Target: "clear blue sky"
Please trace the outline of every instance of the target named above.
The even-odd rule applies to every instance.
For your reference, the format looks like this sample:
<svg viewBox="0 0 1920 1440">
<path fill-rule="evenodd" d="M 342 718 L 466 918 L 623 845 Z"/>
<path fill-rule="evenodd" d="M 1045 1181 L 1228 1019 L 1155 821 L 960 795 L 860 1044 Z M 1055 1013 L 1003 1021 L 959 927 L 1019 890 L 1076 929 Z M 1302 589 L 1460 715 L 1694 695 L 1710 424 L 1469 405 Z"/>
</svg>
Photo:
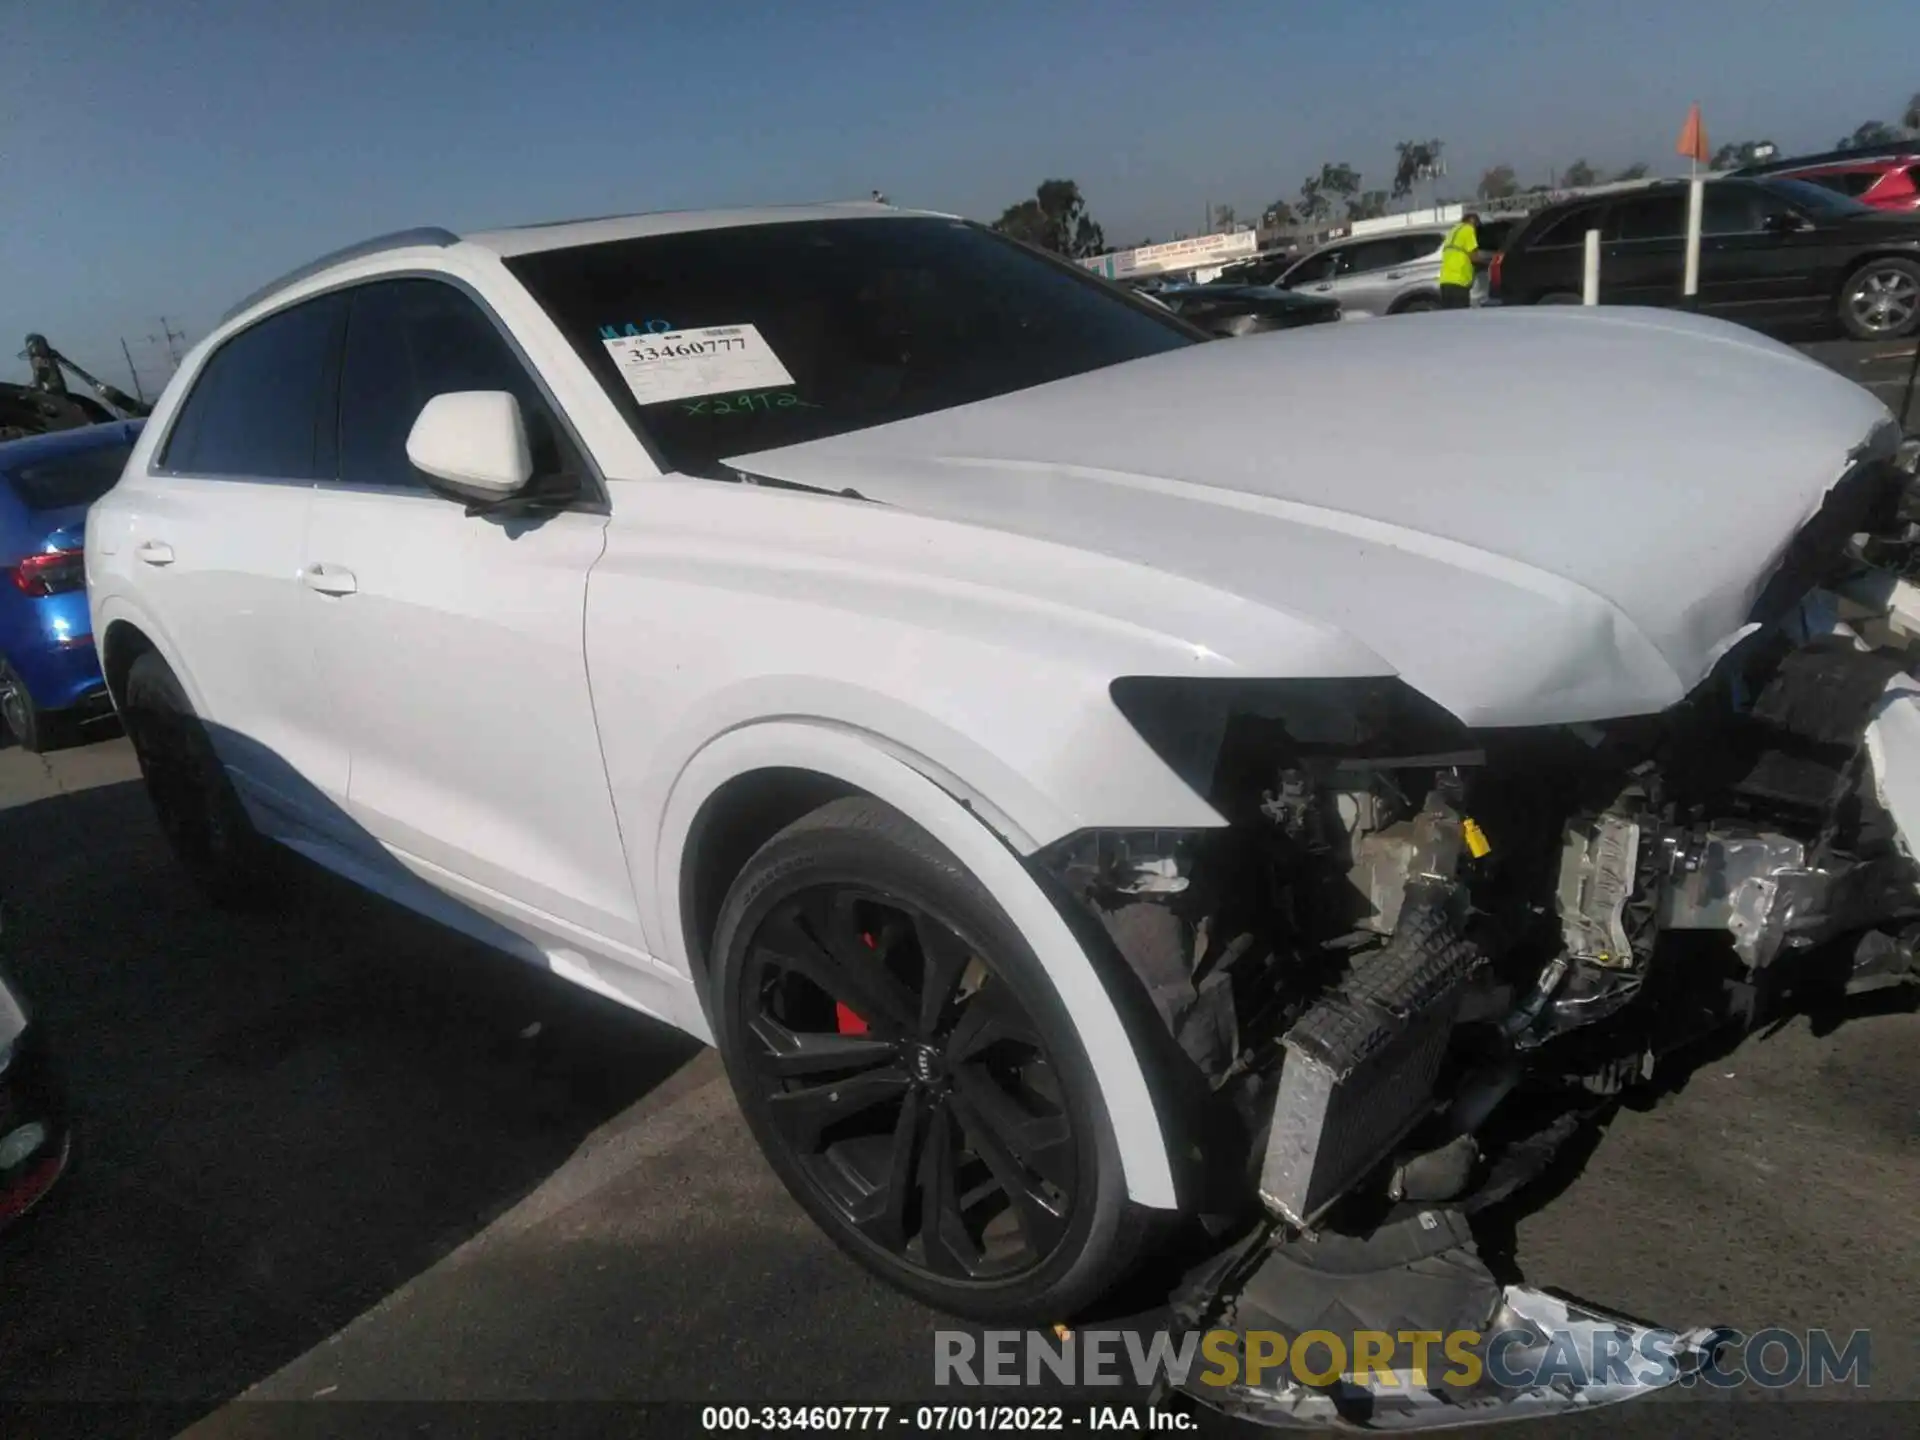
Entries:
<svg viewBox="0 0 1920 1440">
<path fill-rule="evenodd" d="M 1710 137 L 1823 147 L 1868 118 L 1894 119 L 1920 80 L 1914 0 L 1611 0 L 1607 3 L 1409 3 L 1405 0 L 1148 0 L 741 0 L 673 4 L 642 0 L 0 0 L 0 374 L 17 374 L 18 336 L 36 329 L 117 384 L 128 383 L 118 336 L 151 362 L 162 313 L 197 338 L 231 301 L 276 274 L 340 244 L 418 223 L 473 227 L 634 210 L 861 196 L 877 186 L 897 201 L 990 218 L 1049 175 L 1076 178 L 1115 243 L 1197 229 L 1207 201 L 1256 212 L 1325 160 L 1347 160 L 1373 185 L 1389 180 L 1395 139 L 1438 136 L 1446 142 L 1453 183 L 1468 190 L 1485 166 L 1506 161 L 1531 180 L 1582 155 L 1603 168 L 1643 160 L 1665 170 L 1688 102 L 1701 100 Z"/>
</svg>

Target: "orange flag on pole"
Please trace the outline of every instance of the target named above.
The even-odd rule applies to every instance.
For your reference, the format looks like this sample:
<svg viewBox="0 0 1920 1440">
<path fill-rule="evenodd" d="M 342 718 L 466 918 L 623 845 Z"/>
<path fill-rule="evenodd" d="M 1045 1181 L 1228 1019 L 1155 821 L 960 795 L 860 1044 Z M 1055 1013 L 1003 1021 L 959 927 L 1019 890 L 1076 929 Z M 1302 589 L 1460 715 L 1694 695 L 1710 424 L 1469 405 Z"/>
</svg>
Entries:
<svg viewBox="0 0 1920 1440">
<path fill-rule="evenodd" d="M 1701 114 L 1700 106 L 1697 102 L 1691 105 L 1685 122 L 1677 140 L 1676 150 L 1679 155 L 1687 157 L 1700 164 L 1708 163 L 1710 155 L 1709 144 Z"/>
</svg>

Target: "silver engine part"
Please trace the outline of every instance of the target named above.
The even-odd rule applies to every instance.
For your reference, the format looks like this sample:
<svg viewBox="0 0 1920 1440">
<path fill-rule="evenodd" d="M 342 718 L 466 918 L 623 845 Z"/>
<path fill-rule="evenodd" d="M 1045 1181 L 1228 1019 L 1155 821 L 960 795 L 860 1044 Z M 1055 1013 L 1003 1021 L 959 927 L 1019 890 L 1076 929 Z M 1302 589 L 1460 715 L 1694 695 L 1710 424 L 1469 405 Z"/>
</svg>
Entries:
<svg viewBox="0 0 1920 1440">
<path fill-rule="evenodd" d="M 1570 826 L 1565 833 L 1556 899 L 1567 953 L 1572 958 L 1609 968 L 1631 968 L 1636 957 L 1625 924 L 1627 906 L 1633 896 L 1643 830 L 1637 821 L 1610 811 L 1595 818 L 1587 828 Z"/>
</svg>

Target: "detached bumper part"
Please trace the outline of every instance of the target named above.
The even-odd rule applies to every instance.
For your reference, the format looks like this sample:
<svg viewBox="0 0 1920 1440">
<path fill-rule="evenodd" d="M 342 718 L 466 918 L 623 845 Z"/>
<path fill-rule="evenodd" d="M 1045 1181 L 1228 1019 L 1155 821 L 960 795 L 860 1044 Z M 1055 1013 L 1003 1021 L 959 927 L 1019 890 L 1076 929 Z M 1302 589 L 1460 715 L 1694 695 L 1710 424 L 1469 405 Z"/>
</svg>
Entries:
<svg viewBox="0 0 1920 1440">
<path fill-rule="evenodd" d="M 1525 1286 L 1498 1284 L 1475 1251 L 1464 1217 L 1455 1211 L 1431 1209 L 1418 1212 L 1361 1238 L 1331 1235 L 1274 1239 L 1235 1266 L 1241 1277 L 1206 1310 L 1208 1328 L 1274 1333 L 1290 1340 L 1320 1330 L 1354 1347 L 1356 1334 L 1372 1332 L 1394 1344 L 1391 1371 L 1361 1370 L 1349 1348 L 1343 1373 L 1326 1384 L 1311 1384 L 1275 1369 L 1248 1383 L 1244 1366 L 1229 1384 L 1210 1384 L 1200 1368 L 1190 1372 L 1181 1392 L 1221 1414 L 1272 1427 L 1365 1431 L 1409 1431 L 1537 1417 L 1597 1407 L 1643 1396 L 1676 1382 L 1710 1358 L 1713 1330 L 1673 1334 Z M 1431 1342 L 1420 1372 L 1398 1337 L 1406 1332 L 1457 1337 L 1465 1330 L 1479 1337 L 1473 1344 Z"/>
</svg>

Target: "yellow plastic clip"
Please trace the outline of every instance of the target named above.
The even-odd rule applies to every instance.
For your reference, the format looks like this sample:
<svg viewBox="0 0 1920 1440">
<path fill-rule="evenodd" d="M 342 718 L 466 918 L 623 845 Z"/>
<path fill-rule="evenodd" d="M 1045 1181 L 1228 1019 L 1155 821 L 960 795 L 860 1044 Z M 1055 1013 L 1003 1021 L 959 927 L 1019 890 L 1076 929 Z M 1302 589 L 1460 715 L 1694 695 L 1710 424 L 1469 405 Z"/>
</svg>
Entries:
<svg viewBox="0 0 1920 1440">
<path fill-rule="evenodd" d="M 1462 823 L 1462 836 L 1468 850 L 1474 859 L 1480 859 L 1489 854 L 1492 847 L 1484 832 L 1477 822 L 1471 818 L 1465 818 Z"/>
</svg>

